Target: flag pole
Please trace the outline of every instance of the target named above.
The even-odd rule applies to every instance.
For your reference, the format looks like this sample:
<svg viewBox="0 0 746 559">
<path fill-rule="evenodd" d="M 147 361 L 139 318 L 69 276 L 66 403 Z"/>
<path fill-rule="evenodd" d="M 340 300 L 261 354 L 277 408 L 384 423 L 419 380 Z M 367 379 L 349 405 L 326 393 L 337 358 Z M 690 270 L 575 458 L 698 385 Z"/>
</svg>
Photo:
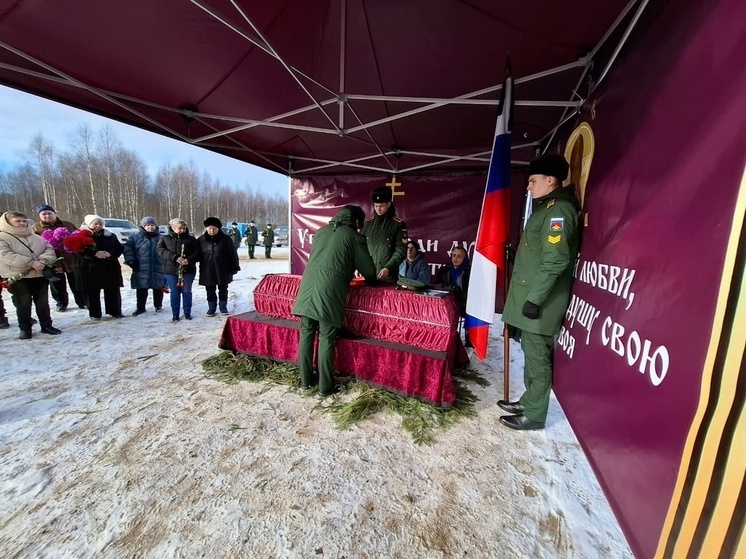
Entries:
<svg viewBox="0 0 746 559">
<path fill-rule="evenodd" d="M 504 347 L 504 373 L 503 400 L 510 402 L 510 344 L 509 327 L 503 320 L 504 331 L 503 329 Z M 509 242 L 506 244 L 505 259 L 504 301 L 504 305 L 507 301 L 507 297 L 509 285 L 511 268 L 510 258 L 507 257 L 511 249 Z"/>
</svg>

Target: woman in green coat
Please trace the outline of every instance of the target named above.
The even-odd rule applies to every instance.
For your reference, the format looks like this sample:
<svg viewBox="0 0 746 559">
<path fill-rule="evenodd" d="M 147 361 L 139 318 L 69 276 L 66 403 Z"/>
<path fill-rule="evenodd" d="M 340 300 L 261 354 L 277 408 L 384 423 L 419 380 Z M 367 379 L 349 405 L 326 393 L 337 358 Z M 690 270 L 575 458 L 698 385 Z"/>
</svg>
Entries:
<svg viewBox="0 0 746 559">
<path fill-rule="evenodd" d="M 315 336 L 319 331 L 318 364 L 318 386 L 320 395 L 327 396 L 336 391 L 333 377 L 334 365 L 335 343 L 342 327 L 346 298 L 355 269 L 369 281 L 375 281 L 376 270 L 367 248 L 366 240 L 359 232 L 365 219 L 365 214 L 359 206 L 347 205 L 325 226 L 318 230 L 314 237 L 312 250 L 301 283 L 292 313 L 301 318 L 301 328 L 298 357 L 302 388 L 306 389 L 316 384 L 313 372 L 313 351 Z"/>
</svg>

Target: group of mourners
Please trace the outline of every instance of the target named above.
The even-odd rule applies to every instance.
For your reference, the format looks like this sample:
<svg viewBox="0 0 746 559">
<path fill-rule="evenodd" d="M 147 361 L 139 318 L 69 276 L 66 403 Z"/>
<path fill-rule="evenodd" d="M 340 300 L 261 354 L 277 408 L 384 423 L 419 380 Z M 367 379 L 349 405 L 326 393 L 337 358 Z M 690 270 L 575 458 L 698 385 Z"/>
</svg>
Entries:
<svg viewBox="0 0 746 559">
<path fill-rule="evenodd" d="M 569 173 L 569 164 L 561 155 L 547 154 L 532 161 L 527 168 L 528 190 L 532 196 L 532 213 L 525 225 L 517 251 L 511 254 L 514 267 L 502 320 L 512 327 L 520 339 L 524 355 L 524 382 L 526 390 L 518 401 L 500 400 L 497 405 L 510 414 L 500 417 L 501 424 L 516 430 L 544 429 L 552 384 L 552 350 L 569 302 L 574 264 L 578 254 L 580 231 L 578 225 L 580 205 L 573 185 L 562 185 Z M 349 284 L 357 272 L 368 281 L 396 282 L 406 287 L 431 286 L 430 269 L 415 243 L 408 238 L 406 224 L 396 216 L 391 188 L 381 187 L 370 192 L 375 212 L 368 218 L 360 206 L 346 205 L 328 224 L 317 231 L 293 310 L 302 322 L 297 359 L 303 389 L 317 386 L 321 397 L 337 391 L 333 374 L 335 342 L 340 334 Z M 438 271 L 433 287 L 453 291 L 464 317 L 470 274 L 470 263 L 466 248 L 456 247 L 451 250 L 451 263 Z M 318 332 L 317 369 L 313 367 L 314 343 Z"/>
<path fill-rule="evenodd" d="M 71 222 L 61 220 L 51 205 L 41 204 L 36 209 L 40 220 L 31 226 L 25 214 L 13 210 L 0 215 L 0 329 L 9 327 L 2 297 L 2 288 L 8 289 L 15 307 L 21 339 L 30 339 L 32 335 L 32 304 L 35 308 L 42 334 L 56 335 L 62 332 L 53 326 L 48 297 L 50 290 L 58 312 L 66 311 L 70 303 L 67 286 L 77 307 L 87 309 L 91 322 L 102 319 L 101 292 L 104 300 L 103 312 L 116 319 L 123 318 L 120 288 L 124 286 L 120 257 L 131 268 L 130 285 L 136 292 L 136 308 L 133 317 L 145 313 L 150 291 L 155 312 L 162 311 L 164 293 L 169 293 L 173 323 L 181 319 L 192 320 L 192 286 L 199 268 L 199 285 L 204 286 L 208 305 L 207 315 L 228 314 L 228 286 L 240 269 L 238 255 L 230 237 L 222 231 L 222 224 L 217 217 L 209 217 L 204 220 L 205 231 L 197 238 L 192 234 L 184 220 L 176 218 L 169 221 L 168 234 L 161 235 L 156 219 L 147 215 L 140 222 L 139 231 L 120 243 L 116 235 L 105 228 L 105 220 L 97 215 L 86 215 L 81 226 L 79 242 L 66 244 L 67 238 L 79 235 Z M 58 235 L 52 232 L 63 228 L 67 230 Z M 55 241 L 55 248 L 45 237 Z"/>
</svg>

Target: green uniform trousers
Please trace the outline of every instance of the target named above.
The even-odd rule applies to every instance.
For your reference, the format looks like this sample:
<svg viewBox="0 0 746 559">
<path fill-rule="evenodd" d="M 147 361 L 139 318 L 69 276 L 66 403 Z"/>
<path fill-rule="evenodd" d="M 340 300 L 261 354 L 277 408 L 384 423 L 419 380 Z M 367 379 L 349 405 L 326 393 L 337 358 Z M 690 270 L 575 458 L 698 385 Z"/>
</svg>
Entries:
<svg viewBox="0 0 746 559">
<path fill-rule="evenodd" d="M 524 382 L 526 389 L 519 402 L 525 407 L 524 416 L 533 421 L 545 423 L 547 415 L 550 395 L 553 379 L 552 351 L 554 344 L 554 336 L 549 336 L 522 331 L 521 346 L 524 353 Z"/>
<path fill-rule="evenodd" d="M 334 370 L 335 344 L 341 329 L 325 321 L 318 321 L 309 317 L 301 316 L 300 340 L 298 350 L 298 364 L 300 371 L 301 386 L 312 386 L 316 384 L 316 378 L 313 371 L 313 360 L 314 344 L 317 330 L 319 334 L 318 359 L 318 378 L 319 392 L 326 393 L 332 392 L 335 387 L 333 374 Z"/>
</svg>

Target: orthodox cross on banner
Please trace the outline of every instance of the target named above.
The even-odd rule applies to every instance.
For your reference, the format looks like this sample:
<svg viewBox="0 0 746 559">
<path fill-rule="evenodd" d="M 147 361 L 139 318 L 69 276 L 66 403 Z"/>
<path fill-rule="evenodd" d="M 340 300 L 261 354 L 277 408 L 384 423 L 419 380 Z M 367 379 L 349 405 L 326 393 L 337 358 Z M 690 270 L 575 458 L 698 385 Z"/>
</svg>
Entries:
<svg viewBox="0 0 746 559">
<path fill-rule="evenodd" d="M 401 196 L 406 194 L 403 192 L 397 192 L 396 189 L 397 186 L 401 186 L 401 183 L 396 181 L 396 177 L 394 174 L 391 181 L 384 184 L 387 186 L 391 188 L 392 190 L 392 196 Z"/>
</svg>

